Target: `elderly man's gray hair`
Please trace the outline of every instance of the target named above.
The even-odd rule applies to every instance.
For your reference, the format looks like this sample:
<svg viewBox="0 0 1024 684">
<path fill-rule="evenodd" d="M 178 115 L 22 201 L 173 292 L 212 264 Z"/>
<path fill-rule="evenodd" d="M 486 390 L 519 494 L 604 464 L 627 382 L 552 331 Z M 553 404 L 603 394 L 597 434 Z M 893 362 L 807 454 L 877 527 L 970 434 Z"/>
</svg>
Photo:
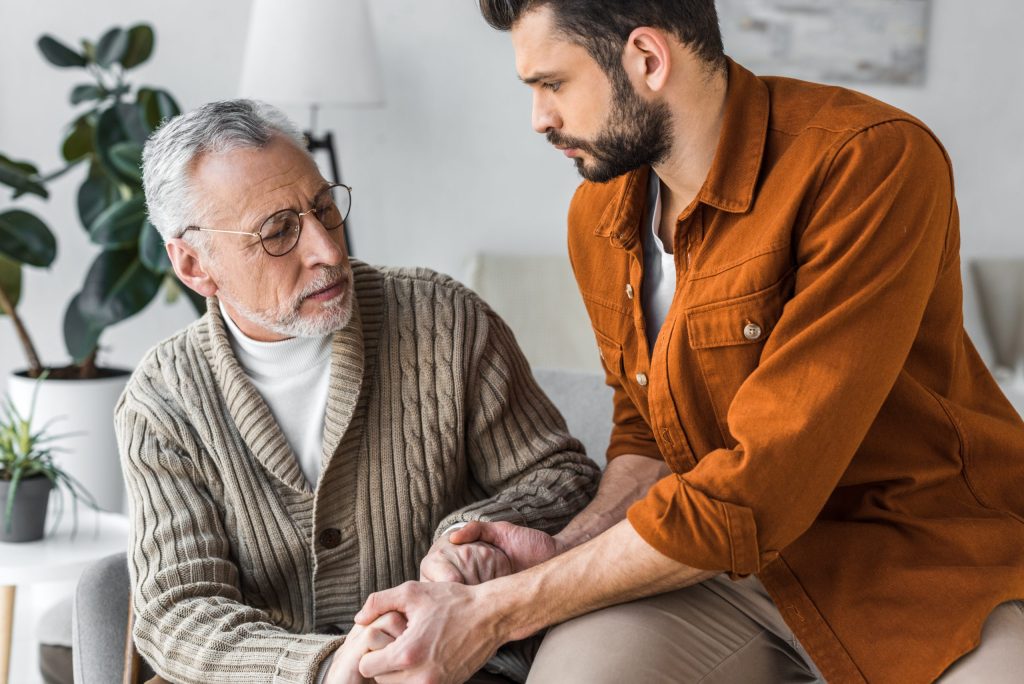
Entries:
<svg viewBox="0 0 1024 684">
<path fill-rule="evenodd" d="M 276 135 L 282 135 L 294 141 L 300 149 L 305 150 L 305 139 L 282 111 L 268 104 L 251 100 L 238 99 L 209 103 L 165 122 L 148 138 L 143 151 L 143 183 L 150 221 L 158 229 L 165 241 L 182 235 L 183 231 L 198 220 L 202 210 L 190 179 L 193 163 L 201 154 L 220 153 L 240 148 L 263 147 Z"/>
</svg>

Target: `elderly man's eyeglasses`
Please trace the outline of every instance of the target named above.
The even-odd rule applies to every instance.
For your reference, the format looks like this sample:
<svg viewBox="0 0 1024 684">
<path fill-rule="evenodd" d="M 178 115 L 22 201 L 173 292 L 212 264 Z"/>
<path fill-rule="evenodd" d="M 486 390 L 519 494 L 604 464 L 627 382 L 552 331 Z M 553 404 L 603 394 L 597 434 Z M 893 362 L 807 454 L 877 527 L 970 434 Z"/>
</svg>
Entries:
<svg viewBox="0 0 1024 684">
<path fill-rule="evenodd" d="M 293 209 L 286 209 L 276 212 L 264 221 L 257 232 L 220 230 L 190 226 L 185 229 L 186 232 L 192 230 L 204 232 L 223 233 L 258 237 L 264 250 L 271 256 L 282 256 L 290 252 L 298 243 L 302 229 L 302 218 L 308 214 L 314 215 L 326 231 L 335 230 L 344 224 L 351 207 L 351 188 L 340 183 L 328 186 L 317 193 L 312 202 L 312 208 L 303 212 L 298 212 Z"/>
</svg>

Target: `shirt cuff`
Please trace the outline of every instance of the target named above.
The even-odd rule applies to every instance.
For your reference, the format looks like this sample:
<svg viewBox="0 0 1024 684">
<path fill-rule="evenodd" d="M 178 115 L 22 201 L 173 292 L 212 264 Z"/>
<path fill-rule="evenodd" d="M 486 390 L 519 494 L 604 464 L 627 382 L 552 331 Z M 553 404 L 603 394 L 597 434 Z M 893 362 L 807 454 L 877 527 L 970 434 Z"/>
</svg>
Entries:
<svg viewBox="0 0 1024 684">
<path fill-rule="evenodd" d="M 634 503 L 627 511 L 627 517 L 638 534 L 651 546 L 664 555 L 695 569 L 729 572 L 734 579 L 759 572 L 762 562 L 770 559 L 771 551 L 762 556 L 758 543 L 757 527 L 752 511 L 747 507 L 715 499 L 689 485 L 681 475 L 671 475 L 655 483 L 644 498 Z"/>
</svg>

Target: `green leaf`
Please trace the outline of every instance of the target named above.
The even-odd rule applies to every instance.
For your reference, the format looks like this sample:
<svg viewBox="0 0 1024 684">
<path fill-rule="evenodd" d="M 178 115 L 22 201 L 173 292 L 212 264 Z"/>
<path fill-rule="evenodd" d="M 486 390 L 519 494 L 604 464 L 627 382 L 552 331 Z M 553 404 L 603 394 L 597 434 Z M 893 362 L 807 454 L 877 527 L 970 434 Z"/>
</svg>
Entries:
<svg viewBox="0 0 1024 684">
<path fill-rule="evenodd" d="M 139 240 L 139 256 L 144 265 L 156 274 L 167 274 L 173 270 L 165 248 L 163 239 L 156 228 L 147 220 L 144 225 Z"/>
<path fill-rule="evenodd" d="M 99 164 L 94 163 L 91 168 L 89 178 L 79 187 L 77 201 L 79 216 L 83 227 L 87 230 L 101 213 L 109 206 L 120 199 L 120 194 L 116 185 L 112 182 Z"/>
<path fill-rule="evenodd" d="M 127 32 L 120 28 L 115 27 L 108 30 L 101 38 L 96 47 L 96 60 L 99 65 L 105 68 L 109 67 L 114 63 L 119 61 L 123 58 L 127 51 L 129 46 L 129 37 Z"/>
<path fill-rule="evenodd" d="M 110 157 L 110 150 L 114 144 L 127 140 L 128 137 L 121 124 L 120 118 L 115 108 L 111 107 L 101 113 L 95 129 L 94 146 L 98 159 L 110 176 L 121 181 L 122 177 Z M 134 176 L 124 179 L 128 182 L 135 182 Z"/>
<path fill-rule="evenodd" d="M 92 326 L 92 321 L 81 312 L 80 303 L 82 295 L 78 294 L 70 301 L 64 317 L 63 330 L 66 348 L 76 363 L 80 363 L 86 359 L 97 346 L 99 337 L 103 330 L 103 326 Z"/>
<path fill-rule="evenodd" d="M 48 35 L 44 35 L 39 39 L 37 44 L 44 57 L 52 64 L 58 67 L 84 67 L 87 63 L 86 58 L 82 55 L 68 47 L 56 39 Z"/>
<path fill-rule="evenodd" d="M 86 115 L 78 118 L 74 123 L 62 146 L 62 155 L 66 161 L 74 161 L 88 155 L 94 151 L 94 128 L 90 116 Z"/>
<path fill-rule="evenodd" d="M 105 91 L 96 85 L 88 84 L 81 84 L 74 87 L 70 96 L 70 101 L 72 105 L 76 105 L 86 101 L 99 100 L 105 96 Z"/>
<path fill-rule="evenodd" d="M 0 164 L 6 165 L 12 167 L 27 176 L 37 176 L 39 173 L 38 168 L 32 163 L 25 161 L 15 161 L 1 154 L 0 155 Z"/>
<path fill-rule="evenodd" d="M 142 160 L 142 145 L 127 141 L 114 144 L 110 150 L 110 160 L 122 177 L 127 178 L 131 177 L 141 188 L 142 174 L 141 164 Z"/>
<path fill-rule="evenodd" d="M 115 106 L 122 128 L 129 138 L 141 145 L 145 143 L 149 135 L 150 131 L 146 123 L 144 113 L 142 107 L 131 103 L 120 103 Z"/>
<path fill-rule="evenodd" d="M 140 88 L 137 97 L 138 104 L 142 106 L 145 114 L 145 120 L 151 131 L 156 129 L 165 119 L 176 116 L 181 113 L 178 105 L 172 96 L 164 90 L 148 88 Z"/>
<path fill-rule="evenodd" d="M 95 260 L 88 273 L 78 303 L 78 310 L 91 328 L 100 329 L 121 321 L 137 313 L 150 303 L 156 295 L 162 281 L 162 276 L 151 272 L 139 259 L 137 248 L 133 247 L 127 249 L 105 250 Z"/>
<path fill-rule="evenodd" d="M 117 202 L 107 207 L 94 221 L 89 228 L 90 237 L 92 241 L 107 248 L 119 248 L 136 245 L 146 219 L 144 196 L 138 193 L 129 199 Z"/>
<path fill-rule="evenodd" d="M 46 267 L 52 263 L 56 255 L 56 239 L 46 224 L 34 215 L 22 210 L 10 210 L 0 214 L 0 252 L 16 261 L 33 266 Z"/>
<path fill-rule="evenodd" d="M 129 28 L 128 33 L 128 47 L 121 59 L 122 66 L 126 69 L 130 69 L 144 62 L 151 56 L 155 42 L 153 29 L 149 25 L 141 24 Z"/>
<path fill-rule="evenodd" d="M 15 307 L 16 307 L 20 299 L 22 279 L 21 263 L 0 254 L 0 289 L 4 292 Z M 0 310 L 0 316 L 5 314 Z"/>
<path fill-rule="evenodd" d="M 15 162 L 0 154 L 0 184 L 7 185 L 15 190 L 14 197 L 29 193 L 37 195 L 44 198 L 48 198 L 48 192 L 44 186 L 30 177 L 37 175 L 38 171 L 33 165 L 23 162 Z"/>
</svg>

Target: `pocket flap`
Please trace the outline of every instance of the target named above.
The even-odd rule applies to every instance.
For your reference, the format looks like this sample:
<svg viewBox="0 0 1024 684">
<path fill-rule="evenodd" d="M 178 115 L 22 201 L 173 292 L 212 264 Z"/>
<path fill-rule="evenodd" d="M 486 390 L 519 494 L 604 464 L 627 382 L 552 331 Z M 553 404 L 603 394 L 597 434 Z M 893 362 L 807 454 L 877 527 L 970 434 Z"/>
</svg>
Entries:
<svg viewBox="0 0 1024 684">
<path fill-rule="evenodd" d="M 786 286 L 791 280 L 787 277 L 770 287 L 758 292 L 727 300 L 688 309 L 686 313 L 690 346 L 695 349 L 763 343 L 771 333 L 780 318 L 785 301 Z"/>
</svg>

